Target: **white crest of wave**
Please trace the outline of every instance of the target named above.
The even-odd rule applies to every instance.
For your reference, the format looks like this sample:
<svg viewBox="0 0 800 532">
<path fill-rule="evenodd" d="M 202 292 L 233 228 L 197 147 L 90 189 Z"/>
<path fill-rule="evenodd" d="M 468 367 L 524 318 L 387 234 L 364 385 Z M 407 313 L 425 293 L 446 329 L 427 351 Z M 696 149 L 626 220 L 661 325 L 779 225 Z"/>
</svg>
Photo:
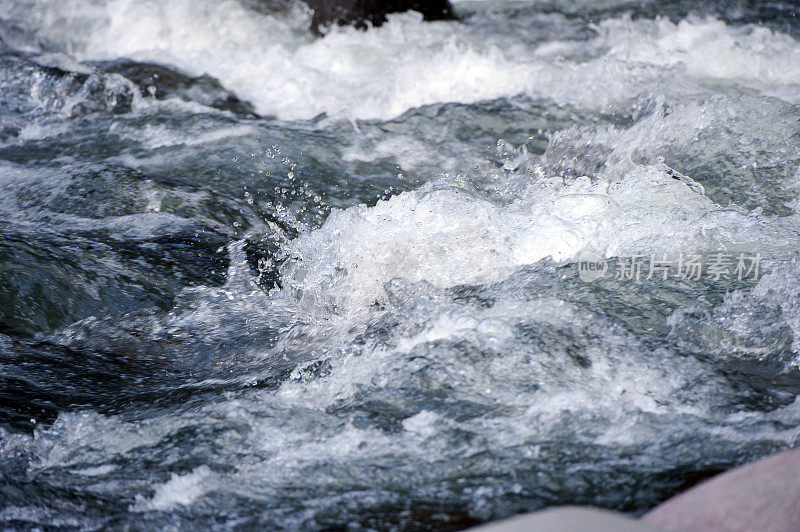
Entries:
<svg viewBox="0 0 800 532">
<path fill-rule="evenodd" d="M 214 487 L 214 473 L 206 466 L 201 466 L 190 472 L 182 475 L 173 473 L 168 481 L 155 487 L 155 492 L 152 498 L 148 500 L 138 496 L 136 503 L 132 506 L 132 510 L 168 510 L 180 505 L 190 505 Z"/>
<path fill-rule="evenodd" d="M 363 119 L 388 119 L 409 109 L 437 102 L 472 102 L 524 93 L 537 97 L 598 110 L 654 92 L 698 92 L 710 81 L 732 81 L 796 103 L 800 92 L 800 45 L 790 37 L 757 26 L 734 27 L 712 18 L 680 21 L 613 19 L 598 23 L 595 37 L 585 41 L 571 41 L 574 25 L 559 15 L 521 15 L 547 18 L 550 25 L 564 25 L 563 39 L 536 45 L 526 36 L 506 29 L 502 20 L 478 33 L 470 28 L 471 21 L 424 23 L 416 13 L 393 15 L 387 25 L 364 32 L 349 28 L 332 30 L 324 39 L 313 39 L 306 29 L 307 18 L 298 11 L 280 16 L 253 12 L 234 0 L 123 0 L 50 2 L 43 0 L 11 0 L 0 8 L 0 16 L 19 18 L 42 39 L 84 60 L 126 58 L 171 64 L 194 75 L 210 74 L 243 98 L 252 102 L 260 113 L 286 119 L 307 119 L 326 112 L 329 116 Z"/>
<path fill-rule="evenodd" d="M 672 176 L 665 165 L 637 167 L 620 178 L 580 178 L 567 184 L 560 178 L 522 177 L 530 182 L 512 201 L 493 201 L 457 179 L 432 182 L 415 191 L 404 193 L 371 207 L 361 206 L 333 212 L 322 228 L 303 235 L 292 243 L 289 251 L 292 257 L 282 272 L 285 286 L 306 305 L 345 314 L 356 313 L 385 298 L 384 284 L 398 277 L 411 282 L 424 281 L 441 288 L 465 284 L 484 284 L 501 280 L 516 268 L 549 257 L 556 261 L 573 261 L 583 249 L 593 249 L 607 257 L 643 254 L 719 249 L 739 245 L 768 245 L 757 219 L 743 212 L 722 209 L 688 183 Z"/>
</svg>

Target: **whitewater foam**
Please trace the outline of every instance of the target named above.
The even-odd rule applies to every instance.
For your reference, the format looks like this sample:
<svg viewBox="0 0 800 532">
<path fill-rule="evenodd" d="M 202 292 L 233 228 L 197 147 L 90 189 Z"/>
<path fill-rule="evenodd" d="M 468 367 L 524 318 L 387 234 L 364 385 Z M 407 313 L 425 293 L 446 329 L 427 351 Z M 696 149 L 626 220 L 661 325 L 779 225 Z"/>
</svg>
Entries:
<svg viewBox="0 0 800 532">
<path fill-rule="evenodd" d="M 470 19 L 462 23 L 423 23 L 416 13 L 392 15 L 387 25 L 365 32 L 337 27 L 322 39 L 312 39 L 305 29 L 307 16 L 299 11 L 281 18 L 251 11 L 235 0 L 218 2 L 181 0 L 132 2 L 128 0 L 49 2 L 42 0 L 12 0 L 0 9 L 0 15 L 18 16 L 51 45 L 85 60 L 127 58 L 161 63 L 167 62 L 194 75 L 211 74 L 241 97 L 252 102 L 260 113 L 286 119 L 311 118 L 319 114 L 360 119 L 386 119 L 426 104 L 449 101 L 466 103 L 521 94 L 595 110 L 609 110 L 654 92 L 686 94 L 709 92 L 709 85 L 721 82 L 738 84 L 794 102 L 800 101 L 800 44 L 788 36 L 759 27 L 731 26 L 712 18 L 686 20 L 674 23 L 664 19 L 634 21 L 628 18 L 603 20 L 593 27 L 596 35 L 586 40 L 564 40 L 535 45 L 498 25 L 478 33 L 470 31 Z M 525 14 L 533 19 L 548 17 L 547 24 L 570 28 L 573 22 L 548 15 Z M 35 14 L 23 18 L 24 9 Z"/>
<path fill-rule="evenodd" d="M 387 300 L 383 285 L 398 277 L 412 282 L 425 281 L 437 287 L 489 283 L 501 279 L 519 266 L 531 264 L 548 257 L 556 261 L 573 261 L 582 250 L 590 247 L 605 257 L 734 248 L 763 249 L 764 253 L 785 248 L 786 243 L 748 212 L 723 210 L 688 184 L 675 178 L 663 166 L 637 167 L 618 179 L 607 177 L 590 180 L 587 176 L 566 184 L 560 177 L 538 179 L 522 174 L 529 183 L 518 196 L 508 203 L 493 202 L 459 178 L 432 182 L 415 191 L 400 194 L 369 208 L 362 206 L 332 213 L 323 227 L 292 241 L 287 252 L 291 259 L 281 273 L 286 290 L 313 307 L 337 314 L 356 313 Z"/>
<path fill-rule="evenodd" d="M 190 505 L 214 487 L 215 475 L 207 466 L 201 466 L 186 474 L 172 474 L 170 480 L 155 487 L 155 492 L 152 498 L 148 500 L 140 498 L 131 509 L 135 511 L 160 510 L 168 510 L 179 505 Z"/>
</svg>

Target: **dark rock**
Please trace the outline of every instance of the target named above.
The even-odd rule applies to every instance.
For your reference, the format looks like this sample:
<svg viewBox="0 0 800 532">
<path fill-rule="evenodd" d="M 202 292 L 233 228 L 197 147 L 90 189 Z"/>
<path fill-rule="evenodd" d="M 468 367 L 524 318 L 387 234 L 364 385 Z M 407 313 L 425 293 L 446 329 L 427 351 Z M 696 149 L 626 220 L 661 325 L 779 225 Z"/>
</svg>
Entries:
<svg viewBox="0 0 800 532">
<path fill-rule="evenodd" d="M 425 1 L 411 0 L 304 0 L 314 12 L 311 25 L 311 30 L 318 34 L 322 34 L 323 29 L 333 23 L 341 25 L 351 25 L 364 30 L 368 24 L 379 26 L 387 21 L 386 14 L 413 10 L 421 13 L 425 20 L 445 20 L 454 18 L 453 9 L 449 0 L 431 0 Z"/>
<path fill-rule="evenodd" d="M 169 67 L 155 64 L 138 62 L 125 59 L 121 60 L 97 62 L 95 66 L 104 71 L 110 73 L 120 74 L 138 86 L 142 96 L 153 96 L 158 99 L 177 98 L 187 101 L 193 101 L 214 108 L 246 116 L 255 116 L 255 111 L 251 104 L 243 101 L 227 90 L 215 79 L 207 75 L 193 77 Z"/>
</svg>

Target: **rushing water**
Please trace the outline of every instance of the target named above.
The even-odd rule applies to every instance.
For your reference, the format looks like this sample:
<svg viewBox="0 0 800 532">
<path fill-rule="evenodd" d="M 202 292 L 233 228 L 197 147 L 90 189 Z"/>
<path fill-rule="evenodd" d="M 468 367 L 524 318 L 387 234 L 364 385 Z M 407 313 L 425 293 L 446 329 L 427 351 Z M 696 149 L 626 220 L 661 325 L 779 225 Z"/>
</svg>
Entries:
<svg viewBox="0 0 800 532">
<path fill-rule="evenodd" d="M 208 0 L 1 0 L 0 22 L 0 525 L 13 527 L 116 528 L 456 528 L 546 506 L 574 502 L 639 513 L 708 474 L 800 443 L 800 25 L 794 2 L 498 1 L 458 2 L 459 22 L 424 23 L 412 12 L 366 32 L 340 28 L 317 40 L 306 30 L 310 15 L 289 2 Z M 623 259 L 637 255 L 680 256 L 742 253 L 760 259 L 760 271 L 742 279 L 643 274 L 638 281 L 621 276 Z M 607 262 L 608 274 L 590 283 L 579 276 L 577 262 L 588 250 Z"/>
</svg>

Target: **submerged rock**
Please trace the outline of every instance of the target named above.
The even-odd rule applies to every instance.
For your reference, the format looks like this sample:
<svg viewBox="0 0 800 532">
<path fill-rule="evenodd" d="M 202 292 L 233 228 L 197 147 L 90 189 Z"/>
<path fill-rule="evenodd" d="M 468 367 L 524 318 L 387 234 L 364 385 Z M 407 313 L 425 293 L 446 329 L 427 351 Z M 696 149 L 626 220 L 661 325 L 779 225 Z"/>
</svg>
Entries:
<svg viewBox="0 0 800 532">
<path fill-rule="evenodd" d="M 149 95 L 159 99 L 176 98 L 186 101 L 193 101 L 207 106 L 241 115 L 256 115 L 252 105 L 240 99 L 234 94 L 225 89 L 216 79 L 208 75 L 193 77 L 183 73 L 175 69 L 156 64 L 122 59 L 111 61 L 103 61 L 97 62 L 97 66 L 102 70 L 111 74 L 120 74 L 137 85 L 143 95 Z"/>
</svg>

